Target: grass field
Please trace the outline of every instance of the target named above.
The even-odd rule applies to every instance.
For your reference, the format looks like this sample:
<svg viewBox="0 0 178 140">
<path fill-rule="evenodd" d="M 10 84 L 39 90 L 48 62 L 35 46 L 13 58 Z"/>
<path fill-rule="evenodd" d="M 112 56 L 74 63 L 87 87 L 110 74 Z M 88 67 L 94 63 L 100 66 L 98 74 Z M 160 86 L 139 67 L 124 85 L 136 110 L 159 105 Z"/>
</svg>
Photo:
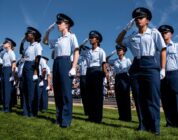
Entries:
<svg viewBox="0 0 178 140">
<path fill-rule="evenodd" d="M 86 140 L 126 140 L 178 140 L 178 128 L 165 128 L 165 122 L 164 115 L 165 114 L 161 113 L 161 136 L 156 136 L 150 133 L 146 132 L 139 132 L 135 130 L 137 128 L 138 124 L 137 116 L 135 111 L 132 111 L 133 121 L 129 123 L 120 121 L 118 119 L 118 114 L 116 110 L 110 109 L 104 109 L 103 123 L 97 124 L 85 121 L 87 117 L 83 115 L 83 111 L 82 107 L 74 106 L 73 111 L 73 119 L 71 127 L 63 129 L 58 126 L 59 125 L 54 124 L 55 118 L 55 109 L 54 105 L 50 105 L 48 112 L 44 113 L 39 113 L 38 117 L 34 118 L 28 118 L 21 115 L 22 109 L 14 108 L 12 113 L 6 113 L 0 112 L 0 140 L 26 140 L 30 139 L 35 140 L 81 140 L 79 139 Z"/>
</svg>

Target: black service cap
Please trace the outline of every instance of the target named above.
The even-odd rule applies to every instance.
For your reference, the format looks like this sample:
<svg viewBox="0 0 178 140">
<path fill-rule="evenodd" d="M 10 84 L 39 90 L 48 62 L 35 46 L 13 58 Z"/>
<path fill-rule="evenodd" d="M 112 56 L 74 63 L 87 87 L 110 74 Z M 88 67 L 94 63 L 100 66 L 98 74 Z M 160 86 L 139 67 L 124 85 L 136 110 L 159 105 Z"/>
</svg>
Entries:
<svg viewBox="0 0 178 140">
<path fill-rule="evenodd" d="M 101 33 L 97 32 L 99 31 L 94 30 L 92 31 L 90 31 L 89 36 L 89 38 L 94 37 L 98 38 L 99 42 L 102 42 L 103 39 Z"/>
<path fill-rule="evenodd" d="M 150 10 L 146 8 L 142 7 L 139 7 L 135 9 L 132 13 L 132 18 L 143 17 L 147 17 L 148 20 L 151 20 L 152 19 L 152 15 Z"/>
<path fill-rule="evenodd" d="M 11 43 L 13 48 L 14 46 L 15 48 L 16 44 L 13 40 L 9 38 L 5 38 L 4 42 L 3 43 L 3 44 L 10 43 Z"/>
<path fill-rule="evenodd" d="M 62 13 L 58 13 L 60 14 L 57 14 L 57 19 L 56 24 L 58 24 L 62 21 L 69 23 L 70 27 L 74 26 L 74 23 L 72 19 L 68 16 Z"/>
<path fill-rule="evenodd" d="M 171 32 L 173 35 L 174 31 L 174 30 L 172 26 L 168 25 L 161 25 L 158 29 L 161 33 L 164 32 Z"/>
</svg>

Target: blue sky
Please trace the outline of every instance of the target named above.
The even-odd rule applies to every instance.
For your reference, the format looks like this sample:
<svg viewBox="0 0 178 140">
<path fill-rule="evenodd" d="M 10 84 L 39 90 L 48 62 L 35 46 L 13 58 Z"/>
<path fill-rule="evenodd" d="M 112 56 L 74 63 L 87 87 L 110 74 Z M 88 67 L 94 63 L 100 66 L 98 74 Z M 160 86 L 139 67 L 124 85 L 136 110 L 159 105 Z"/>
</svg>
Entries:
<svg viewBox="0 0 178 140">
<path fill-rule="evenodd" d="M 17 44 L 15 51 L 18 59 L 21 56 L 18 54 L 19 46 L 20 42 L 26 30 L 26 26 L 32 26 L 36 28 L 43 34 L 51 23 L 53 23 L 56 19 L 56 13 L 64 13 L 71 17 L 74 20 L 75 24 L 72 30 L 76 35 L 80 44 L 88 35 L 91 30 L 97 30 L 102 33 L 103 37 L 103 41 L 100 46 L 105 50 L 107 55 L 108 54 L 115 49 L 115 40 L 118 34 L 125 26 L 131 19 L 131 15 L 133 10 L 138 7 L 145 7 L 150 9 L 153 15 L 153 18 L 149 25 L 152 27 L 158 27 L 163 24 L 168 24 L 173 26 L 175 30 L 173 40 L 176 41 L 178 40 L 178 1 L 176 0 L 0 0 L 0 42 L 4 42 L 3 41 L 5 37 L 9 37 L 15 40 Z M 43 55 L 50 57 L 51 52 L 49 48 L 43 44 Z M 56 38 L 60 35 L 55 26 L 55 30 L 51 33 L 50 38 Z M 128 51 L 127 56 L 132 58 L 130 51 Z M 50 59 L 50 66 L 52 65 L 52 61 Z M 131 29 L 135 31 L 135 28 Z"/>
</svg>

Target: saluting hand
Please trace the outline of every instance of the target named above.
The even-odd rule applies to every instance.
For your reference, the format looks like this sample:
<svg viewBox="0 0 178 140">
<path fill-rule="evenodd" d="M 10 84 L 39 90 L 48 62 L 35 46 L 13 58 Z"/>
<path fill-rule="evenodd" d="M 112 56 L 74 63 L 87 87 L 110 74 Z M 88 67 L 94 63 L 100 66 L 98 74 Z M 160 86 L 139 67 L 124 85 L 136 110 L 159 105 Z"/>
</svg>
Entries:
<svg viewBox="0 0 178 140">
<path fill-rule="evenodd" d="M 128 23 L 124 29 L 126 31 L 130 30 L 133 26 L 135 21 L 135 18 L 131 19 L 129 23 Z"/>
<path fill-rule="evenodd" d="M 48 27 L 47 32 L 49 32 L 53 30 L 55 25 L 57 24 L 55 22 L 53 23 Z"/>
</svg>

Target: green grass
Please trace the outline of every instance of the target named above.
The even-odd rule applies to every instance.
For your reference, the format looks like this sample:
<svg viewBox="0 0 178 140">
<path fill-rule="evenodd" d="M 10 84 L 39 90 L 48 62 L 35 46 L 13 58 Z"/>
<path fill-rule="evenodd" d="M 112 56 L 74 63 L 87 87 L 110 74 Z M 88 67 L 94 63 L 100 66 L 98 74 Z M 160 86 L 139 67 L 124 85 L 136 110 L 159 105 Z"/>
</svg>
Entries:
<svg viewBox="0 0 178 140">
<path fill-rule="evenodd" d="M 55 120 L 55 109 L 54 105 L 49 105 L 49 111 L 45 113 L 39 113 L 39 116 L 36 118 L 30 118 L 24 117 L 20 114 L 22 110 L 20 109 L 14 108 L 12 113 L 0 113 L 0 140 L 26 140 L 30 139 L 37 140 L 78 140 L 82 139 L 87 140 L 115 140 L 153 140 L 157 139 L 164 140 L 174 140 L 178 139 L 178 129 L 174 128 L 165 128 L 165 122 L 164 115 L 165 114 L 161 113 L 161 136 L 156 136 L 150 133 L 146 132 L 137 132 L 135 129 L 137 128 L 138 124 L 137 116 L 135 111 L 132 111 L 133 121 L 129 123 L 120 121 L 118 119 L 118 115 L 117 110 L 109 109 L 104 109 L 104 115 L 102 124 L 97 124 L 85 121 L 87 117 L 83 115 L 83 108 L 76 105 L 73 109 L 73 119 L 71 127 L 63 129 L 57 125 L 53 123 Z"/>
</svg>

